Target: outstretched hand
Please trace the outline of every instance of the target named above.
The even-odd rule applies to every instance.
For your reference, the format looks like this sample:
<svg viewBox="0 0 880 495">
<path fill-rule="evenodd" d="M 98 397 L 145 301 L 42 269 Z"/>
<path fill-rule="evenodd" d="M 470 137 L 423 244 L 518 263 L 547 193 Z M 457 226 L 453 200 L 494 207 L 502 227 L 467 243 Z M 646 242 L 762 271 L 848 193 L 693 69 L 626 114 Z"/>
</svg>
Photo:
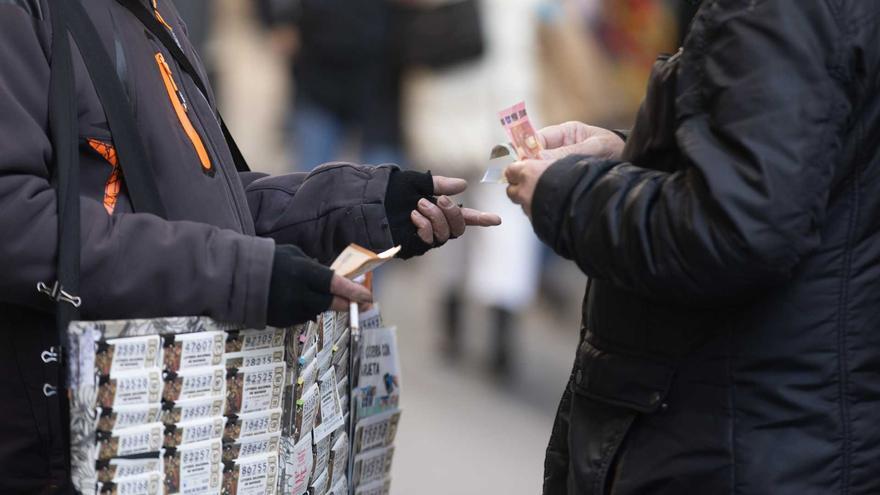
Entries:
<svg viewBox="0 0 880 495">
<path fill-rule="evenodd" d="M 496 214 L 483 212 L 469 208 L 461 207 L 448 197 L 463 193 L 467 188 L 467 182 L 463 179 L 438 176 L 433 176 L 434 194 L 438 197 L 436 205 L 426 199 L 421 199 L 418 203 L 417 209 L 412 211 L 410 216 L 420 239 L 428 245 L 440 244 L 464 234 L 467 226 L 487 227 L 501 225 L 502 219 Z"/>
</svg>

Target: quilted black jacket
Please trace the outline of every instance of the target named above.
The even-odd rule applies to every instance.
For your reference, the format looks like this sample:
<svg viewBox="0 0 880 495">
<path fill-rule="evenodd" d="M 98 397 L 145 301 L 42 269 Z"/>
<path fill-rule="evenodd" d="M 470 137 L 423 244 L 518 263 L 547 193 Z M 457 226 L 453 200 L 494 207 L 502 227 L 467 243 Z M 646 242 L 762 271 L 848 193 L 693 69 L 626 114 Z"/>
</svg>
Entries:
<svg viewBox="0 0 880 495">
<path fill-rule="evenodd" d="M 573 260 L 593 280 L 584 304 L 583 331 L 570 383 L 562 399 L 546 455 L 545 494 L 880 494 L 880 91 L 880 0 L 705 0 L 680 53 L 658 59 L 644 101 L 620 161 L 598 161 L 576 155 L 555 163 L 539 181 L 533 206 L 536 233 L 560 254 Z"/>
</svg>

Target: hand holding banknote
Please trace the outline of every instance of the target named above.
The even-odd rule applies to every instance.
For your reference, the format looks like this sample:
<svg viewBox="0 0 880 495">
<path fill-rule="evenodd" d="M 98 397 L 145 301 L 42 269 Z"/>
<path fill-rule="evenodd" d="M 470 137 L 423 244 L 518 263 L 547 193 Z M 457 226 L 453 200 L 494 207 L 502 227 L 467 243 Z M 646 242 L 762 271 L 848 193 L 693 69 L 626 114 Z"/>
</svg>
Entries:
<svg viewBox="0 0 880 495">
<path fill-rule="evenodd" d="M 581 122 L 572 121 L 540 129 L 538 137 L 544 149 L 540 154 L 543 159 L 557 160 L 573 154 L 590 156 L 602 159 L 619 160 L 621 156 L 625 143 L 618 134 L 603 128 L 585 124 Z"/>
<path fill-rule="evenodd" d="M 586 155 L 601 159 L 619 160 L 625 144 L 621 137 L 611 131 L 579 122 L 568 122 L 543 129 L 534 137 L 541 147 L 536 156 L 520 157 L 520 161 L 515 162 L 507 167 L 504 173 L 504 179 L 508 182 L 507 194 L 514 203 L 521 205 L 525 213 L 531 218 L 532 208 L 532 201 L 537 184 L 541 176 L 555 161 L 571 155 Z"/>
</svg>

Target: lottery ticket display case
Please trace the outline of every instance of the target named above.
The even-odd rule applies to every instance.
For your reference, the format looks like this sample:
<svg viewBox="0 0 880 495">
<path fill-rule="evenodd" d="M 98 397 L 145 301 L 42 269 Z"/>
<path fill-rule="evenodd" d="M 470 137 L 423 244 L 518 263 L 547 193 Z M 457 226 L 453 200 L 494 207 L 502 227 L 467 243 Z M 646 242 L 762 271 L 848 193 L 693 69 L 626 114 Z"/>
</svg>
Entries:
<svg viewBox="0 0 880 495">
<path fill-rule="evenodd" d="M 400 417 L 400 371 L 395 328 L 385 326 L 378 306 L 360 314 L 353 332 L 348 312 L 324 312 L 316 321 L 290 328 L 255 330 L 195 317 L 72 323 L 69 329 L 68 367 L 71 428 L 71 475 L 75 490 L 85 495 L 221 494 L 226 495 L 276 494 L 300 495 L 387 494 L 390 488 L 390 468 L 394 453 L 394 440 Z"/>
</svg>

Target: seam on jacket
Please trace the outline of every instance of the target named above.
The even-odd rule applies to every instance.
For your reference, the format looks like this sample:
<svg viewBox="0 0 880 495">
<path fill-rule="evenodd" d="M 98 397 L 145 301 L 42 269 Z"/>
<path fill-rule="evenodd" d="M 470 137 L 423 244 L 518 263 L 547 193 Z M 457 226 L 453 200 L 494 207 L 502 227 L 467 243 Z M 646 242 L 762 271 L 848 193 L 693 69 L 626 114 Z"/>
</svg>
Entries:
<svg viewBox="0 0 880 495">
<path fill-rule="evenodd" d="M 840 289 L 838 299 L 837 343 L 838 349 L 838 398 L 841 420 L 842 443 L 841 448 L 841 493 L 845 495 L 849 493 L 849 485 L 851 449 L 851 439 L 849 405 L 848 369 L 846 332 L 849 319 L 847 310 L 849 297 L 850 274 L 852 269 L 853 241 L 860 203 L 859 186 L 859 180 L 862 168 L 858 165 L 854 171 L 855 175 L 851 180 L 851 195 L 852 206 L 849 214 L 842 271 L 840 275 Z M 861 134 L 861 125 L 857 132 Z"/>
<path fill-rule="evenodd" d="M 270 230 L 261 233 L 261 237 L 268 237 L 276 233 L 291 227 L 297 226 L 299 225 L 316 221 L 328 216 L 336 211 L 354 208 L 359 206 L 372 205 L 377 205 L 382 203 L 377 201 L 368 203 L 354 204 L 330 208 L 321 214 L 316 216 L 277 226 L 275 226 Z"/>
</svg>

